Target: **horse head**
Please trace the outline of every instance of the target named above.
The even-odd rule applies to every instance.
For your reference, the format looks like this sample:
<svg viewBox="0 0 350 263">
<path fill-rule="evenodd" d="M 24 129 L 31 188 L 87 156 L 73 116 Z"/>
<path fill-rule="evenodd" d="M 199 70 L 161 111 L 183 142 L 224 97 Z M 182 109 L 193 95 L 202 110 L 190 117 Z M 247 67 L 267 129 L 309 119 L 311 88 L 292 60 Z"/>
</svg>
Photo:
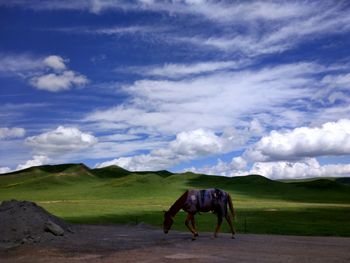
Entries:
<svg viewBox="0 0 350 263">
<path fill-rule="evenodd" d="M 165 213 L 164 211 L 164 215 L 163 230 L 166 235 L 169 231 L 173 223 L 173 219 L 169 212 L 167 210 Z"/>
</svg>

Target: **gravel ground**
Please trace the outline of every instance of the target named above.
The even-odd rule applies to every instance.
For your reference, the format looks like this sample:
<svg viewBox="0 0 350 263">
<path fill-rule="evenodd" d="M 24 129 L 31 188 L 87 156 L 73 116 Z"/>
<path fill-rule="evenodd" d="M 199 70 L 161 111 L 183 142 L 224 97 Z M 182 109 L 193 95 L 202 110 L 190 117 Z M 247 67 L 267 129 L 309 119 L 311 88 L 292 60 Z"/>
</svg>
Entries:
<svg viewBox="0 0 350 263">
<path fill-rule="evenodd" d="M 191 233 L 171 231 L 167 236 L 159 229 L 141 224 L 136 226 L 114 225 L 74 225 L 74 232 L 53 238 L 44 242 L 21 244 L 11 247 L 0 247 L 0 262 L 212 262 L 233 262 L 248 263 L 281 262 L 285 263 L 292 262 L 319 262 L 350 262 L 350 238 L 326 237 L 310 237 L 242 234 L 238 234 L 235 239 L 231 239 L 229 234 L 222 234 L 216 239 L 212 239 L 212 233 L 201 233 L 197 240 L 191 241 Z"/>
</svg>

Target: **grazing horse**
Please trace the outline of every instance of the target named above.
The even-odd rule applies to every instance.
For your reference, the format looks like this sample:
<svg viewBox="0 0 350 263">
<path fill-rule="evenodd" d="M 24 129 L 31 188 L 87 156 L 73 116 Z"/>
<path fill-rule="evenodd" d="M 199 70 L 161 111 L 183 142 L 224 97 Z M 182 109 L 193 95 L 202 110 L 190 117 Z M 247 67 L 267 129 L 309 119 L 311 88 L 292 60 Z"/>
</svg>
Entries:
<svg viewBox="0 0 350 263">
<path fill-rule="evenodd" d="M 235 230 L 231 220 L 235 217 L 235 212 L 232 204 L 232 200 L 230 194 L 222 190 L 218 189 L 212 189 L 198 190 L 192 189 L 186 191 L 170 208 L 169 210 L 164 213 L 164 217 L 163 230 L 167 234 L 171 227 L 173 223 L 173 219 L 178 212 L 182 209 L 188 213 L 185 222 L 185 224 L 190 231 L 193 235 L 192 239 L 195 240 L 198 235 L 197 231 L 194 217 L 197 212 L 207 212 L 211 211 L 217 215 L 217 225 L 215 229 L 214 235 L 215 239 L 217 236 L 224 217 L 227 221 L 230 227 L 232 234 L 232 238 L 234 238 Z M 228 211 L 227 207 L 229 207 L 230 213 Z"/>
</svg>

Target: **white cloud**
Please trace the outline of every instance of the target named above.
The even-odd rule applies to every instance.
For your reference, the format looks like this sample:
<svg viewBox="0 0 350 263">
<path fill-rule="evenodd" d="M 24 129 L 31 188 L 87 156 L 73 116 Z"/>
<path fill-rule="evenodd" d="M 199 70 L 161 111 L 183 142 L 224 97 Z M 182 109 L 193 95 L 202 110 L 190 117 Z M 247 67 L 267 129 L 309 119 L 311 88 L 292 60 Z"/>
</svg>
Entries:
<svg viewBox="0 0 350 263">
<path fill-rule="evenodd" d="M 329 85 L 330 85 L 333 87 L 339 87 L 345 89 L 349 89 L 350 87 L 350 73 L 346 74 L 332 75 L 327 75 L 322 79 L 322 83 Z"/>
<path fill-rule="evenodd" d="M 52 92 L 56 92 L 65 90 L 69 90 L 72 86 L 81 86 L 85 85 L 89 82 L 87 78 L 85 76 L 75 73 L 77 72 L 71 71 L 65 71 L 63 72 L 58 74 L 52 73 L 32 78 L 30 82 L 31 84 L 32 85 L 38 89 Z"/>
<path fill-rule="evenodd" d="M 99 142 L 89 149 L 89 151 L 84 151 L 78 152 L 74 154 L 64 155 L 72 159 L 84 158 L 89 159 L 109 159 L 118 157 L 139 154 L 142 150 L 142 152 L 147 151 L 152 151 L 161 148 L 166 147 L 167 143 L 163 140 L 155 138 L 149 138 L 146 140 L 119 141 L 116 142 L 112 141 L 101 141 L 105 138 L 101 137 L 103 138 L 99 138 Z"/>
<path fill-rule="evenodd" d="M 12 171 L 11 170 L 9 167 L 0 167 L 0 174 L 8 173 Z"/>
<path fill-rule="evenodd" d="M 200 129 L 179 132 L 173 140 L 168 142 L 168 137 L 157 136 L 153 139 L 151 135 L 146 141 L 139 136 L 139 140 L 125 141 L 118 141 L 118 143 L 104 142 L 109 140 L 109 136 L 100 137 L 100 142 L 89 151 L 90 157 L 109 158 L 112 156 L 124 156 L 95 165 L 101 167 L 115 164 L 130 170 L 153 170 L 167 169 L 172 166 L 184 161 L 188 161 L 208 156 L 227 153 L 233 150 L 241 150 L 248 140 L 256 136 L 256 131 L 249 125 L 240 129 L 230 128 L 225 128 L 221 133 L 217 134 L 210 130 Z M 245 161 L 241 158 L 237 158 L 235 165 L 241 168 Z M 150 151 L 146 154 L 138 154 L 137 150 Z M 137 135 L 140 131 L 135 130 Z M 134 156 L 124 157 L 133 154 Z M 129 138 L 128 133 L 125 138 Z M 116 139 L 120 139 L 118 135 Z"/>
<path fill-rule="evenodd" d="M 315 6 L 310 4 L 308 5 L 296 2 L 291 3 L 287 2 L 276 3 L 269 1 L 260 1 L 238 2 L 231 4 L 226 1 L 187 0 L 179 1 L 164 1 L 142 0 L 135 1 L 107 0 L 81 1 L 72 1 L 53 0 L 49 1 L 31 1 L 29 4 L 24 1 L 14 1 L 1 3 L 4 5 L 13 5 L 22 6 L 25 8 L 31 8 L 37 10 L 53 10 L 57 9 L 78 10 L 88 11 L 96 14 L 100 14 L 104 11 L 111 10 L 136 11 L 149 11 L 174 13 L 188 15 L 197 15 L 215 21 L 223 22 L 239 20 L 242 19 L 246 21 L 259 19 L 270 20 L 276 20 L 297 17 L 307 14 L 307 11 Z"/>
<path fill-rule="evenodd" d="M 8 54 L 0 53 L 0 73 L 3 74 L 16 74 L 22 77 L 26 77 L 31 72 L 43 69 L 44 67 L 41 58 L 34 57 L 33 55 L 27 54 Z"/>
<path fill-rule="evenodd" d="M 284 103 L 292 103 L 300 99 L 309 99 L 313 93 L 314 75 L 326 69 L 314 63 L 296 63 L 264 68 L 259 70 L 243 70 L 231 72 L 219 72 L 208 75 L 176 80 L 140 80 L 129 86 L 124 86 L 124 91 L 130 96 L 130 100 L 118 106 L 105 110 L 98 110 L 87 115 L 84 121 L 117 124 L 125 124 L 130 128 L 140 128 L 162 134 L 176 134 L 182 131 L 187 131 L 197 129 L 207 129 L 219 132 L 228 127 L 242 123 L 239 119 L 241 116 L 254 115 L 261 112 L 267 112 L 277 115 L 281 114 L 281 108 Z"/>
<path fill-rule="evenodd" d="M 210 175 L 229 176 L 229 177 L 243 174 L 247 174 L 250 172 L 245 172 L 248 163 L 245 159 L 239 156 L 240 157 L 236 157 L 232 158 L 231 162 L 225 162 L 219 159 L 217 163 L 218 164 L 216 164 L 212 166 L 206 166 L 198 168 L 193 167 L 185 169 L 185 171 L 191 171 L 195 173 L 201 173 Z"/>
<path fill-rule="evenodd" d="M 133 134 L 113 134 L 109 135 L 101 136 L 100 135 L 99 140 L 104 141 L 120 141 L 118 142 L 125 141 L 130 141 L 134 140 L 141 139 L 141 137 L 137 135 Z"/>
<path fill-rule="evenodd" d="M 27 161 L 23 164 L 19 164 L 16 169 L 16 170 L 20 170 L 32 167 L 34 166 L 38 166 L 43 165 L 49 162 L 50 160 L 47 156 L 43 155 L 35 155 L 34 154 L 33 159 Z"/>
<path fill-rule="evenodd" d="M 221 138 L 216 135 L 212 132 L 199 129 L 187 132 L 182 132 L 177 135 L 175 140 L 170 143 L 170 148 L 175 155 L 188 156 L 204 156 L 213 153 L 222 152 L 225 146 Z"/>
<path fill-rule="evenodd" d="M 315 158 L 309 158 L 302 161 L 296 162 L 287 162 L 283 161 L 275 162 L 259 162 L 255 163 L 249 172 L 251 174 L 259 174 L 272 179 L 283 179 L 296 178 L 319 177 L 335 177 L 350 176 L 350 164 L 336 164 L 320 165 Z"/>
<path fill-rule="evenodd" d="M 54 130 L 43 133 L 39 135 L 26 138 L 25 144 L 33 148 L 34 152 L 49 156 L 61 155 L 77 151 L 91 147 L 97 143 L 97 138 L 90 134 L 82 132 L 78 129 L 74 127 L 68 127 L 60 126 Z"/>
<path fill-rule="evenodd" d="M 244 170 L 247 166 L 247 161 L 243 158 L 240 156 L 238 157 L 234 157 L 231 162 L 231 166 L 233 169 L 234 170 Z"/>
<path fill-rule="evenodd" d="M 119 158 L 99 164 L 97 164 L 97 167 L 102 167 L 115 164 L 130 170 L 156 170 L 165 169 L 182 161 L 186 161 L 215 154 L 227 152 L 238 146 L 234 140 L 226 133 L 219 136 L 208 130 L 198 129 L 177 134 L 176 138 L 165 147 L 152 150 L 149 154 L 136 155 L 131 157 L 123 157 Z"/>
<path fill-rule="evenodd" d="M 185 77 L 191 75 L 201 74 L 230 69 L 236 69 L 247 65 L 248 61 L 226 61 L 206 62 L 202 62 L 186 64 L 179 64 L 169 63 L 162 66 L 146 67 L 141 67 L 143 68 L 138 67 L 131 70 L 144 75 L 163 77 L 168 78 L 176 78 Z"/>
<path fill-rule="evenodd" d="M 346 32 L 350 30 L 350 18 L 344 14 L 341 15 L 334 18 L 335 13 L 327 13 L 328 16 L 318 14 L 314 16 L 297 21 L 291 21 L 291 23 L 272 24 L 267 27 L 271 30 L 261 31 L 255 29 L 256 33 L 246 34 L 226 34 L 222 36 L 212 36 L 208 37 L 204 36 L 175 36 L 173 41 L 186 42 L 198 46 L 214 48 L 226 52 L 237 52 L 243 54 L 248 57 L 253 57 L 259 55 L 265 54 L 280 53 L 286 50 L 294 48 L 297 45 L 310 39 L 320 38 L 330 34 L 334 34 Z M 253 23 L 247 28 L 255 26 Z M 252 27 L 251 31 L 255 31 Z"/>
<path fill-rule="evenodd" d="M 127 26 L 123 27 L 119 26 L 106 27 L 102 28 L 65 28 L 59 29 L 60 31 L 69 33 L 88 34 L 105 35 L 109 36 L 131 34 L 145 34 L 158 33 L 163 31 L 167 28 L 151 26 L 141 26 L 135 25 L 133 26 Z"/>
<path fill-rule="evenodd" d="M 263 54 L 279 53 L 292 48 L 296 46 L 302 42 L 323 37 L 327 35 L 348 32 L 350 29 L 348 12 L 340 2 L 336 5 L 330 5 L 330 2 L 316 3 L 295 2 L 291 3 L 287 2 L 279 3 L 254 1 L 250 1 L 242 4 L 224 5 L 216 5 L 211 9 L 207 7 L 198 10 L 204 10 L 203 15 L 228 27 L 224 35 L 215 35 L 207 36 L 203 35 L 185 36 L 177 35 L 173 39 L 178 41 L 191 43 L 197 46 L 205 46 L 228 52 L 237 52 L 250 57 Z M 241 33 L 237 33 L 236 27 L 246 29 Z M 213 10 L 219 6 L 219 10 L 213 12 Z M 235 29 L 229 32 L 229 28 Z"/>
<path fill-rule="evenodd" d="M 350 119 L 343 119 L 336 122 L 329 122 L 324 124 L 320 127 L 308 128 L 310 127 L 302 127 L 289 131 L 283 132 L 271 131 L 269 135 L 263 137 L 251 148 L 244 153 L 245 158 L 255 161 L 297 160 L 307 157 L 329 156 L 345 155 L 350 154 Z"/>
<path fill-rule="evenodd" d="M 0 74 L 9 75 L 15 75 L 27 80 L 30 84 L 38 89 L 53 92 L 68 90 L 74 86 L 83 86 L 90 82 L 87 77 L 74 71 L 68 69 L 65 63 L 69 61 L 69 60 L 56 55 L 51 55 L 44 58 L 26 54 L 0 54 Z"/>
<path fill-rule="evenodd" d="M 326 108 L 322 108 L 318 110 L 316 114 L 316 118 L 311 122 L 314 126 L 319 125 L 323 123 L 328 122 L 339 119 L 345 119 L 349 118 L 350 114 L 350 104 L 346 103 L 347 104 L 341 104 L 339 105 Z"/>
<path fill-rule="evenodd" d="M 89 81 L 85 76 L 71 70 L 68 70 L 65 64 L 69 60 L 56 55 L 52 55 L 47 57 L 43 60 L 43 64 L 44 64 L 51 69 L 55 71 L 54 73 L 44 73 L 46 74 L 41 73 L 34 77 L 30 79 L 30 84 L 40 90 L 44 90 L 52 92 L 57 92 L 65 90 L 68 90 L 74 86 L 82 86 L 86 85 Z"/>
<path fill-rule="evenodd" d="M 261 21 L 277 21 L 286 19 L 290 19 L 302 17 L 310 13 L 311 6 L 306 6 L 301 3 L 295 2 L 280 2 L 278 3 L 270 1 L 254 1 L 230 3 L 223 1 L 216 2 L 214 1 L 182 1 L 188 6 L 190 11 L 184 10 L 180 10 L 177 12 L 190 12 L 206 18 L 210 20 L 222 23 L 230 23 L 243 21 L 246 23 L 260 20 Z"/>
<path fill-rule="evenodd" d="M 195 172 L 209 174 L 228 176 L 233 176 L 251 174 L 259 174 L 272 179 L 317 177 L 328 176 L 350 176 L 350 164 L 332 164 L 320 165 L 315 157 L 326 156 L 350 155 L 350 120 L 346 119 L 342 119 L 336 122 L 331 122 L 325 123 L 320 127 L 302 127 L 283 132 L 271 131 L 269 135 L 263 137 L 257 142 L 245 151 L 242 156 L 233 158 L 232 161 L 227 163 L 219 160 L 217 164 L 213 166 L 207 166 L 199 168 L 194 167 L 186 169 Z M 252 167 L 247 170 L 248 162 L 252 162 Z"/>
<path fill-rule="evenodd" d="M 187 1 L 129 1 L 111 0 L 105 1 L 101 0 L 87 1 L 59 1 L 33 1 L 29 3 L 21 1 L 11 1 L 5 5 L 16 5 L 37 10 L 52 10 L 61 9 L 86 11 L 98 14 L 108 11 L 154 12 L 180 15 L 184 19 L 197 19 L 204 23 L 211 23 L 221 28 L 225 28 L 225 35 L 194 35 L 190 30 L 191 36 L 187 33 L 179 32 L 171 39 L 189 42 L 199 46 L 207 46 L 226 51 L 237 51 L 249 56 L 279 52 L 292 48 L 304 40 L 313 39 L 330 34 L 349 31 L 350 19 L 348 15 L 348 9 L 344 1 L 339 1 L 335 4 L 331 1 L 244 1 L 199 1 L 195 0 Z M 101 34 L 118 34 L 125 29 L 112 29 L 100 30 Z M 133 32 L 136 30 L 131 27 L 129 31 Z M 138 32 L 144 32 L 139 30 L 134 26 Z"/>
<path fill-rule="evenodd" d="M 24 136 L 25 134 L 25 129 L 21 128 L 16 128 L 18 127 L 12 128 L 2 127 L 4 128 L 0 128 L 0 140 L 5 139 L 16 138 L 20 138 Z"/>
<path fill-rule="evenodd" d="M 68 60 L 64 60 L 62 57 L 55 55 L 51 55 L 47 57 L 43 60 L 44 64 L 50 67 L 55 70 L 59 70 L 59 71 L 67 69 L 66 68 L 65 62 Z"/>
<path fill-rule="evenodd" d="M 246 161 L 240 157 L 235 157 L 229 164 L 220 160 L 216 165 L 199 168 L 192 167 L 184 170 L 203 174 L 227 176 L 229 177 L 236 176 L 241 176 L 251 174 L 256 174 L 264 176 L 271 179 L 290 179 L 299 178 L 322 177 L 339 177 L 350 176 L 350 164 L 334 164 L 320 165 L 316 158 L 308 158 L 295 162 L 282 161 L 270 162 L 255 162 L 250 169 L 245 169 Z"/>
<path fill-rule="evenodd" d="M 152 155 L 144 154 L 142 155 L 138 155 L 130 157 L 122 157 L 118 158 L 98 164 L 95 166 L 98 168 L 104 167 L 112 165 L 117 165 L 131 171 L 153 171 L 165 169 L 169 167 L 175 163 L 175 161 L 155 155 Z"/>
</svg>

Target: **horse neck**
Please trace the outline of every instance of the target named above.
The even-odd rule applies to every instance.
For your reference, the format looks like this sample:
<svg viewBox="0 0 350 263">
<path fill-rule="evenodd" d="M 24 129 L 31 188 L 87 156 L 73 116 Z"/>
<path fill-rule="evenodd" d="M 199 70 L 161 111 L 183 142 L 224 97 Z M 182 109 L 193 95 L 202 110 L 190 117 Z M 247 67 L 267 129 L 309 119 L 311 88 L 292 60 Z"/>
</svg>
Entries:
<svg viewBox="0 0 350 263">
<path fill-rule="evenodd" d="M 188 191 L 186 191 L 170 208 L 168 212 L 170 216 L 171 215 L 173 217 L 178 213 L 180 209 L 182 209 L 187 199 L 188 193 Z"/>
</svg>

